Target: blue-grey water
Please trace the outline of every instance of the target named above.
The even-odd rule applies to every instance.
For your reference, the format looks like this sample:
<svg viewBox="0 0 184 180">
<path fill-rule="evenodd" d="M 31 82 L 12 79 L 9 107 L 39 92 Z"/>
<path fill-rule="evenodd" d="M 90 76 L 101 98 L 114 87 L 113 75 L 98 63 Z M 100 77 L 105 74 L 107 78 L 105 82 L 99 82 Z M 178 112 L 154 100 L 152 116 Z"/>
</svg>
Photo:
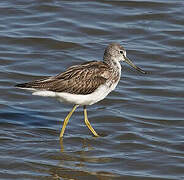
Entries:
<svg viewBox="0 0 184 180">
<path fill-rule="evenodd" d="M 184 37 L 184 2 L 180 0 L 171 1 L 159 0 L 95 1 L 80 1 L 68 0 L 64 1 L 34 0 L 27 1 L 23 0 L 1 0 L 0 5 L 0 132 L 0 179 L 37 180 L 120 180 L 165 180 L 184 179 Z M 122 76 L 117 88 L 104 100 L 92 106 L 88 106 L 88 117 L 94 128 L 101 136 L 97 138 L 92 137 L 84 122 L 83 109 L 79 107 L 70 120 L 66 130 L 63 142 L 59 142 L 59 135 L 63 120 L 71 109 L 72 105 L 63 104 L 52 98 L 32 96 L 30 92 L 14 88 L 15 84 L 34 80 L 46 76 L 55 75 L 65 70 L 69 66 L 93 60 L 102 60 L 104 49 L 110 42 L 118 42 L 124 46 L 130 59 L 137 65 L 149 73 L 144 76 L 123 63 Z"/>
</svg>

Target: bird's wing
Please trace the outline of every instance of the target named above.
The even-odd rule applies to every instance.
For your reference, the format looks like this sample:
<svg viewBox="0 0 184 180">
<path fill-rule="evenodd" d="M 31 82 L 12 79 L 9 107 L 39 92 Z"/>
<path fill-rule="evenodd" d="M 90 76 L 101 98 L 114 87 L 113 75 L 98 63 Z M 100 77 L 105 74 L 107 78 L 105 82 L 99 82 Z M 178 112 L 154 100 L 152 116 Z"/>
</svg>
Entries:
<svg viewBox="0 0 184 180">
<path fill-rule="evenodd" d="M 111 74 L 111 70 L 107 64 L 103 62 L 92 61 L 92 62 L 85 63 L 80 65 L 72 66 L 69 68 L 64 72 L 55 76 L 46 78 L 39 80 L 23 84 L 18 85 L 18 87 L 31 88 L 43 90 L 47 90 L 57 92 L 65 92 L 75 94 L 89 94 L 93 92 L 101 85 L 105 83 L 110 76 Z"/>
</svg>

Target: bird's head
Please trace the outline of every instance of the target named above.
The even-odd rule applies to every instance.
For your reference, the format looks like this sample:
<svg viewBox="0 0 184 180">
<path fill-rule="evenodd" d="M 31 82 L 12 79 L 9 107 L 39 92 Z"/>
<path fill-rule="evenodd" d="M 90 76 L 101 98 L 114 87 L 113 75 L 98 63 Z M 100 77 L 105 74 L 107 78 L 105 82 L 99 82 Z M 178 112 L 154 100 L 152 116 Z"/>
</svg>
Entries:
<svg viewBox="0 0 184 180">
<path fill-rule="evenodd" d="M 104 55 L 104 61 L 111 61 L 118 62 L 123 61 L 125 62 L 135 69 L 142 73 L 146 74 L 147 73 L 135 65 L 133 63 L 126 55 L 126 51 L 120 44 L 116 43 L 112 43 L 110 44 L 109 44 L 105 50 Z"/>
</svg>

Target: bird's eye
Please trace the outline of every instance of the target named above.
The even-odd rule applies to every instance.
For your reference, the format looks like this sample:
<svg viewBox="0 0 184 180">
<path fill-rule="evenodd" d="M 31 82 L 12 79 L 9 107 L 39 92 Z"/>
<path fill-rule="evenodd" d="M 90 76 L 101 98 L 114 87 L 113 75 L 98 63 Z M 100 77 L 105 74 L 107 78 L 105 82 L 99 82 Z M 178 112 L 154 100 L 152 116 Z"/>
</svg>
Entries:
<svg viewBox="0 0 184 180">
<path fill-rule="evenodd" d="M 123 54 L 123 51 L 120 51 L 121 54 Z"/>
</svg>

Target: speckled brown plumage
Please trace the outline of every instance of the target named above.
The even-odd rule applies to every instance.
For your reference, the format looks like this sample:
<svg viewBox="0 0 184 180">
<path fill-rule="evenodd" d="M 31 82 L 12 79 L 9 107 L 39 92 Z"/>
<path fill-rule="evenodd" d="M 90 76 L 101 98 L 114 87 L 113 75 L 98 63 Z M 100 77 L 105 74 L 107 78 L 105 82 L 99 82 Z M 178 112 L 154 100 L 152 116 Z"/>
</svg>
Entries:
<svg viewBox="0 0 184 180">
<path fill-rule="evenodd" d="M 110 81 L 111 80 L 112 82 L 116 81 L 120 78 L 119 77 L 116 71 L 106 63 L 104 62 L 93 61 L 79 65 L 72 66 L 62 73 L 52 77 L 49 77 L 39 80 L 22 84 L 18 84 L 17 87 L 28 88 L 32 88 L 42 90 L 47 90 L 57 92 L 65 92 L 75 94 L 83 94 L 83 95 L 92 93 L 93 92 L 101 85 L 106 83 L 106 81 Z"/>
</svg>

